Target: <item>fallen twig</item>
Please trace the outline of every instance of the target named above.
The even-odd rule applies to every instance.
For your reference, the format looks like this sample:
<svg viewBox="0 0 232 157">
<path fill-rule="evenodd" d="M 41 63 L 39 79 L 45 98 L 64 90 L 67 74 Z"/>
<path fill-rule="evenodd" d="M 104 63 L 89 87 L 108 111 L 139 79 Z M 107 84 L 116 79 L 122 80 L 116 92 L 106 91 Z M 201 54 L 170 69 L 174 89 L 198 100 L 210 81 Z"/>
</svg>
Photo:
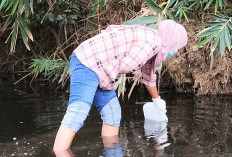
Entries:
<svg viewBox="0 0 232 157">
<path fill-rule="evenodd" d="M 13 84 L 15 85 L 22 80 L 28 76 L 32 74 L 33 73 L 28 73 L 28 74 L 24 76 L 20 79 Z"/>
</svg>

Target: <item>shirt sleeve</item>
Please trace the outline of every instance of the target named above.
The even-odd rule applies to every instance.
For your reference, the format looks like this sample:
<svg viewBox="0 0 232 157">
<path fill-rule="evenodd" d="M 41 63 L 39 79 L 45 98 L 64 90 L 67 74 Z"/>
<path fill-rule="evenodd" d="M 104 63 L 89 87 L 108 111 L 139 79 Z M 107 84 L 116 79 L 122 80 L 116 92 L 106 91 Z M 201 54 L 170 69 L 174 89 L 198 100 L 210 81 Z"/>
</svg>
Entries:
<svg viewBox="0 0 232 157">
<path fill-rule="evenodd" d="M 155 66 L 155 62 L 156 56 L 154 56 L 146 62 L 142 67 L 142 83 L 144 83 L 146 85 L 152 86 L 156 86 L 156 80 L 157 76 L 156 75 L 156 71 L 157 67 Z"/>
</svg>

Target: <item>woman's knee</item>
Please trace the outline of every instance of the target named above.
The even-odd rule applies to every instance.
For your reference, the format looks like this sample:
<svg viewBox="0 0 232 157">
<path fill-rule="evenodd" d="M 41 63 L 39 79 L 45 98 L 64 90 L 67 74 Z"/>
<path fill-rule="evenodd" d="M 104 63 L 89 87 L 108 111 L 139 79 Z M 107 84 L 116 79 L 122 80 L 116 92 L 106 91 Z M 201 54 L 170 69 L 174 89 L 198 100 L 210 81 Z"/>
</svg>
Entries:
<svg viewBox="0 0 232 157">
<path fill-rule="evenodd" d="M 88 115 L 89 111 L 90 111 L 91 107 L 89 104 L 82 102 L 75 102 L 73 103 L 68 105 L 66 113 L 61 123 L 65 124 L 71 129 L 76 132 L 83 126 L 85 120 Z"/>
<path fill-rule="evenodd" d="M 100 112 L 102 120 L 104 125 L 108 125 L 118 127 L 120 126 L 121 116 L 121 107 L 117 97 L 116 97 L 112 99 L 102 108 L 102 110 Z"/>
</svg>

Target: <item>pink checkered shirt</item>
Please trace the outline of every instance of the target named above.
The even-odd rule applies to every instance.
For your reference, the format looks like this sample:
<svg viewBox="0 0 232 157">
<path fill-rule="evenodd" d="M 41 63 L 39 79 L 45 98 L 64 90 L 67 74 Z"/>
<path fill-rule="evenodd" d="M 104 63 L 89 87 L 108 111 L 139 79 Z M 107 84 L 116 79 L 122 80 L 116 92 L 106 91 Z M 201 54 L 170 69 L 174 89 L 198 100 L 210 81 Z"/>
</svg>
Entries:
<svg viewBox="0 0 232 157">
<path fill-rule="evenodd" d="M 142 68 L 142 83 L 152 86 L 156 86 L 156 69 L 162 61 L 161 59 L 157 59 L 156 55 L 161 48 L 161 41 L 158 35 L 157 30 L 152 29 L 138 25 L 110 25 L 104 30 L 99 34 L 85 41 L 78 46 L 74 51 L 77 57 L 82 63 L 84 65 L 94 71 L 99 77 L 100 85 L 99 83 L 100 88 L 107 90 L 113 90 L 116 77 L 121 74 L 129 73 Z"/>
</svg>

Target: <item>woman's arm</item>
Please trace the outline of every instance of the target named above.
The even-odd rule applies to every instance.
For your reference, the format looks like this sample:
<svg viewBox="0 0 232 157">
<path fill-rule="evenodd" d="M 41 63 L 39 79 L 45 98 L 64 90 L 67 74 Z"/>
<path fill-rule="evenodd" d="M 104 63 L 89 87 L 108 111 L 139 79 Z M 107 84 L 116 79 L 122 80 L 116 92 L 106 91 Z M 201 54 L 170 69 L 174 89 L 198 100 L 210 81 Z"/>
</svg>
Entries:
<svg viewBox="0 0 232 157">
<path fill-rule="evenodd" d="M 146 87 L 153 99 L 155 99 L 159 97 L 158 91 L 156 87 L 157 86 L 153 86 L 145 85 Z"/>
<path fill-rule="evenodd" d="M 153 57 L 144 64 L 146 65 L 143 65 L 142 70 L 142 83 L 144 83 L 146 87 L 153 99 L 158 98 L 159 96 L 158 91 L 156 85 L 156 77 L 157 77 L 155 73 L 156 69 L 157 68 L 153 65 L 155 65 L 154 63 L 156 58 L 155 57 L 157 56 L 155 56 Z"/>
</svg>

